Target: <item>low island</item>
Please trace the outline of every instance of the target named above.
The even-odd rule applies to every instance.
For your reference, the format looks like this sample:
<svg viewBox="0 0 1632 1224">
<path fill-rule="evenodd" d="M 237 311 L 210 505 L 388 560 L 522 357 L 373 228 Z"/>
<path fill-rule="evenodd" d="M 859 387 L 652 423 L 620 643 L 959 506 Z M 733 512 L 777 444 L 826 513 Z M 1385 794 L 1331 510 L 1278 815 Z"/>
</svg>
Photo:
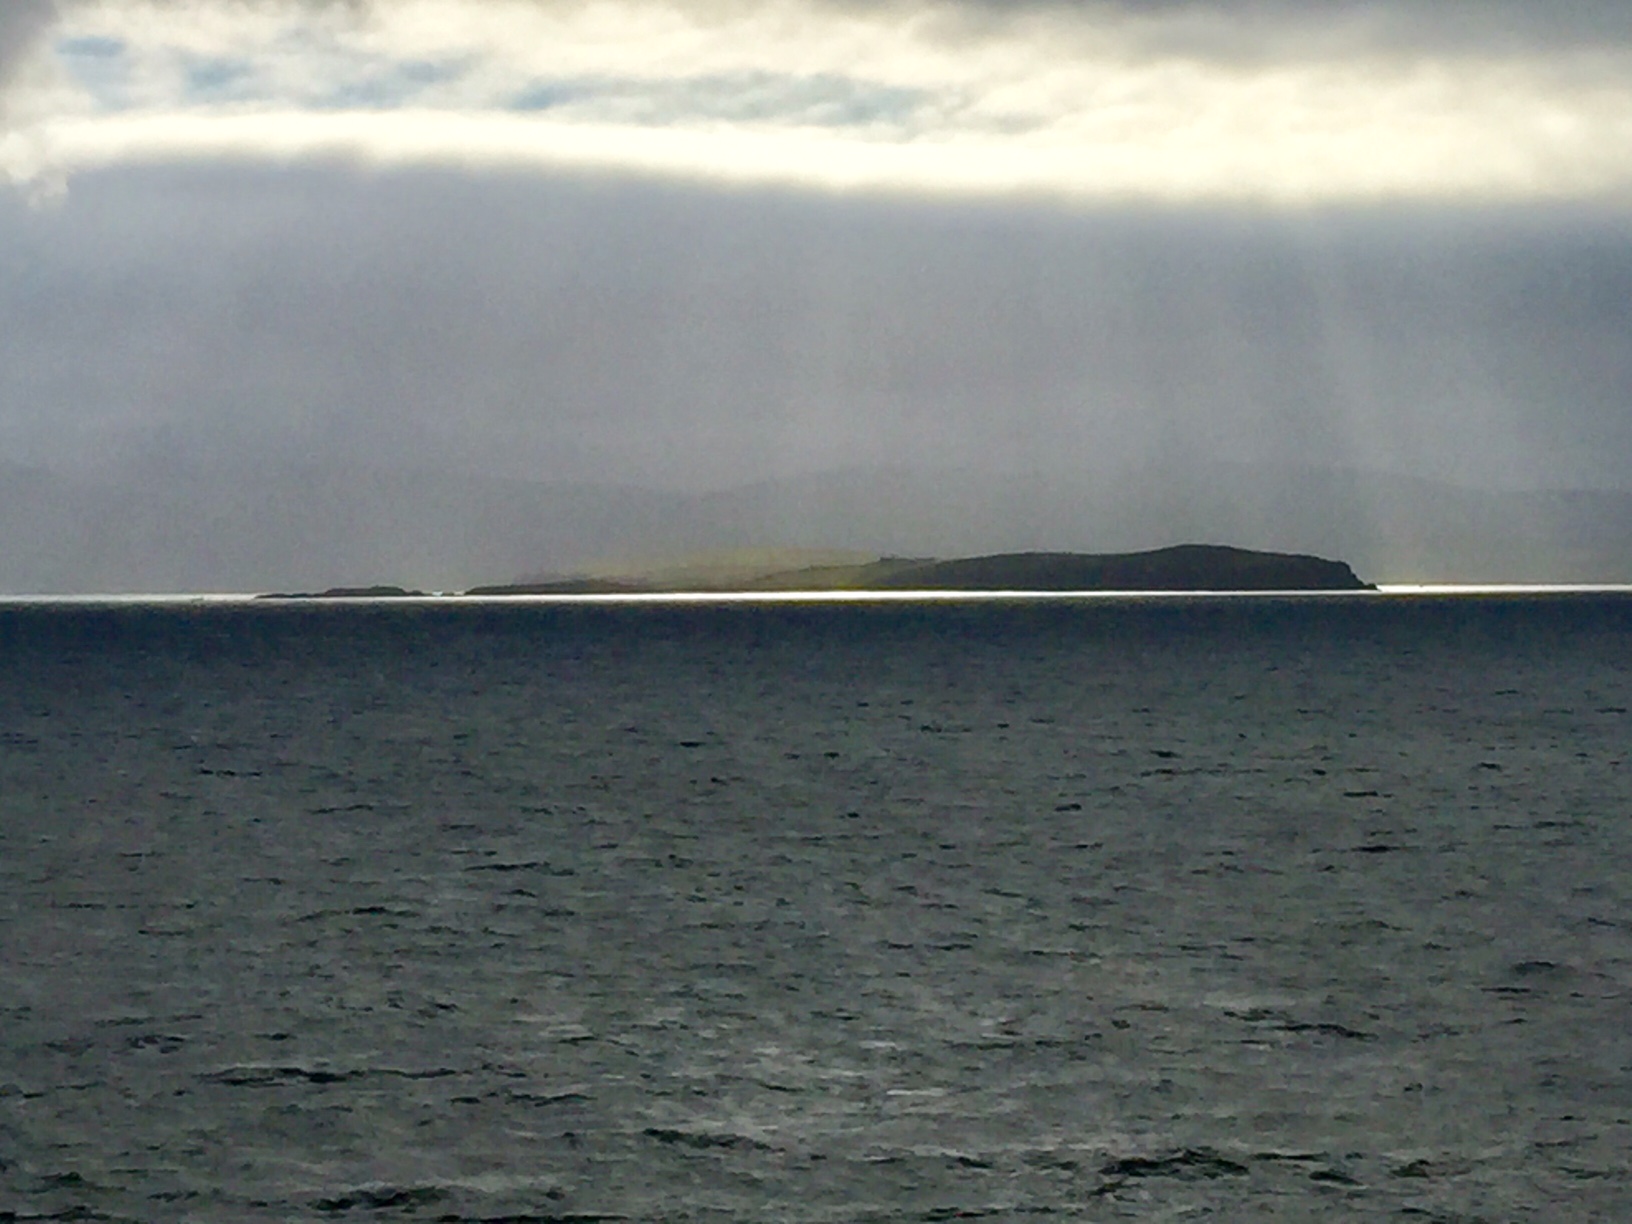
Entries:
<svg viewBox="0 0 1632 1224">
<path fill-rule="evenodd" d="M 1151 551 L 1117 554 L 1027 552 L 954 559 L 886 557 L 850 564 L 830 564 L 781 569 L 719 581 L 693 575 L 684 580 L 635 574 L 613 577 L 565 576 L 474 588 L 464 593 L 477 596 L 597 594 L 652 594 L 737 591 L 1092 591 L 1232 592 L 1241 591 L 1355 591 L 1372 589 L 1346 563 L 1307 555 L 1270 552 L 1217 545 L 1185 544 Z"/>
<path fill-rule="evenodd" d="M 413 598 L 426 596 L 426 592 L 384 584 L 359 587 L 336 587 L 314 592 L 275 592 L 256 596 L 261 599 L 362 599 Z"/>
</svg>

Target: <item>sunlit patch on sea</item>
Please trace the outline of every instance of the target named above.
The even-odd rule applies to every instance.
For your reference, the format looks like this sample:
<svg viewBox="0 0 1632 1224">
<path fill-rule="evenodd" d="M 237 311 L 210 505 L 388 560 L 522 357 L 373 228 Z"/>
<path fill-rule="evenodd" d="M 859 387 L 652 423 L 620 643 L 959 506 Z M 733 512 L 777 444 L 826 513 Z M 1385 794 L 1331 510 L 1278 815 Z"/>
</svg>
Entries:
<svg viewBox="0 0 1632 1224">
<path fill-rule="evenodd" d="M 0 621 L 0 1219 L 267 1221 L 288 1219 L 895 1221 L 961 1218 L 1627 1219 L 1632 1208 L 1632 598 L 1565 596 L 679 606 L 303 605 L 11 606 Z"/>
</svg>

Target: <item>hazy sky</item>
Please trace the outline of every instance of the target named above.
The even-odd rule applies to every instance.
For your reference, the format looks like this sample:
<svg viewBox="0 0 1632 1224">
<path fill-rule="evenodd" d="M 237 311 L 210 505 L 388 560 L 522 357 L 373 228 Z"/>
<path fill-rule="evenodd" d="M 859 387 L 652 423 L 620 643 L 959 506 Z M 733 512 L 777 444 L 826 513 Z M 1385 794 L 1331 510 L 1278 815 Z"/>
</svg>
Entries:
<svg viewBox="0 0 1632 1224">
<path fill-rule="evenodd" d="M 1173 455 L 1369 465 L 1484 484 L 1632 486 L 1632 13 L 1625 0 L 1540 4 L 1487 0 L 1048 3 L 445 0 L 2 0 L 0 31 L 0 461 L 86 466 L 135 448 L 174 448 L 219 466 L 310 456 L 484 468 L 540 478 L 719 486 L 786 472 L 909 461 L 1018 467 L 1120 466 Z"/>
</svg>

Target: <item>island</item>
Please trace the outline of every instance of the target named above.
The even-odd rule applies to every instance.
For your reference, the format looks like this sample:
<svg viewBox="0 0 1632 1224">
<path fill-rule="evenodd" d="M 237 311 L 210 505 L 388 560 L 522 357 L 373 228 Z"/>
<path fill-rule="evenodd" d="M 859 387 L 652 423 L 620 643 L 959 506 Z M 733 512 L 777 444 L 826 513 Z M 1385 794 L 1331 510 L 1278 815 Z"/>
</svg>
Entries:
<svg viewBox="0 0 1632 1224">
<path fill-rule="evenodd" d="M 392 585 L 374 585 L 363 587 L 336 587 L 317 592 L 277 592 L 258 595 L 258 599 L 370 599 L 393 598 L 418 598 L 426 596 L 426 592 Z"/>
<path fill-rule="evenodd" d="M 1357 591 L 1376 589 L 1359 578 L 1347 563 L 1308 555 L 1279 553 L 1208 544 L 1184 544 L 1150 551 L 1116 554 L 1025 552 L 952 559 L 885 557 L 853 563 L 806 566 L 746 575 L 734 572 L 727 582 L 709 578 L 705 570 L 692 569 L 684 581 L 658 575 L 620 574 L 615 577 L 569 575 L 472 588 L 464 594 L 475 596 L 653 594 L 692 592 L 857 591 L 1150 591 L 1173 592 Z"/>
</svg>

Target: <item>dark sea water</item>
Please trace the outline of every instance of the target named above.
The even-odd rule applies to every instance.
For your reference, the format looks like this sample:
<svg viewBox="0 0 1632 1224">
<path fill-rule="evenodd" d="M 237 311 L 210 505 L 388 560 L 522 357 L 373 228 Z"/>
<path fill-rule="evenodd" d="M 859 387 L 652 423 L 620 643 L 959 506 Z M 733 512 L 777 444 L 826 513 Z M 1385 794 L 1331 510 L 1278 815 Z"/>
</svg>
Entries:
<svg viewBox="0 0 1632 1224">
<path fill-rule="evenodd" d="M 1632 597 L 1582 596 L 754 606 L 459 605 L 8 606 L 0 625 L 0 1220 L 919 1221 L 955 1219 L 1628 1220 L 1632 1202 Z"/>
</svg>

